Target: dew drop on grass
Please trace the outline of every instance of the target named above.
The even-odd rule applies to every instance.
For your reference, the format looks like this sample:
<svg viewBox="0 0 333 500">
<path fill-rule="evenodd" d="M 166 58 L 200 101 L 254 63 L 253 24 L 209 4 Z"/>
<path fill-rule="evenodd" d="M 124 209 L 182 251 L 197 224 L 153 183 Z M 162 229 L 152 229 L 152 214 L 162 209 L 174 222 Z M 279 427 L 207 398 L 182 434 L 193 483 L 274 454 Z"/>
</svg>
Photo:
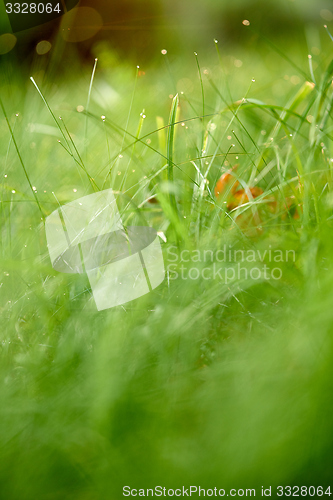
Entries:
<svg viewBox="0 0 333 500">
<path fill-rule="evenodd" d="M 84 110 L 84 106 L 80 105 L 78 105 L 77 108 L 76 108 L 79 113 L 83 112 Z"/>
<path fill-rule="evenodd" d="M 242 24 L 245 26 L 249 26 L 250 25 L 250 21 L 245 19 L 245 20 L 242 21 Z"/>
<path fill-rule="evenodd" d="M 15 194 L 17 192 L 14 190 L 12 190 L 12 193 Z"/>
<path fill-rule="evenodd" d="M 73 192 L 76 193 L 77 191 L 76 187 L 75 189 L 74 187 Z"/>
<path fill-rule="evenodd" d="M 166 55 L 167 54 L 167 50 L 166 49 L 162 49 L 161 52 L 162 55 Z"/>
</svg>

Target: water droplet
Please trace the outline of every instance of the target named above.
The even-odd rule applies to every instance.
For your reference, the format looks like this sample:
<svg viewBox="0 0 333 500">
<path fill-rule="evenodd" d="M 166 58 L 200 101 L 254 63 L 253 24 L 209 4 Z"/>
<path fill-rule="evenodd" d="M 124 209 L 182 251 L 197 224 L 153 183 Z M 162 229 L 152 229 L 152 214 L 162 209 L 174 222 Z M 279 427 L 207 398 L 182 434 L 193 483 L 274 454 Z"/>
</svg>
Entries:
<svg viewBox="0 0 333 500">
<path fill-rule="evenodd" d="M 167 50 L 166 49 L 162 49 L 161 51 L 162 55 L 166 55 L 167 54 Z"/>
<path fill-rule="evenodd" d="M 76 193 L 77 191 L 76 187 L 75 189 L 74 187 L 73 192 Z"/>
<path fill-rule="evenodd" d="M 78 112 L 83 112 L 84 110 L 84 106 L 80 105 L 78 105 L 77 108 L 76 108 Z"/>
<path fill-rule="evenodd" d="M 243 25 L 248 26 L 250 25 L 250 21 L 248 20 L 243 20 L 242 23 Z"/>
<path fill-rule="evenodd" d="M 12 190 L 12 193 L 15 194 L 17 192 L 14 190 Z"/>
<path fill-rule="evenodd" d="M 197 56 L 198 55 L 197 52 L 194 52 L 194 55 Z"/>
</svg>

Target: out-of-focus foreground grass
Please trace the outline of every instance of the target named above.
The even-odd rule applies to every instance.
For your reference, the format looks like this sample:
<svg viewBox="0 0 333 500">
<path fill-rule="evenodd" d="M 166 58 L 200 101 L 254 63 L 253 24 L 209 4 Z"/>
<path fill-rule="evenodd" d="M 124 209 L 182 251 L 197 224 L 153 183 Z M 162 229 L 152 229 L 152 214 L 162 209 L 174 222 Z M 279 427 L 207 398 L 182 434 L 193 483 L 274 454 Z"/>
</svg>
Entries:
<svg viewBox="0 0 333 500">
<path fill-rule="evenodd" d="M 47 62 L 36 61 L 31 74 L 54 115 L 54 119 L 32 82 L 11 65 L 3 73 L 1 96 L 11 130 L 1 113 L 1 267 L 0 290 L 1 345 L 0 384 L 0 496 L 4 499 L 120 499 L 124 484 L 137 489 L 159 485 L 174 488 L 194 484 L 209 488 L 243 488 L 284 485 L 329 486 L 333 462 L 332 390 L 333 250 L 332 211 L 332 75 L 330 38 L 316 33 L 317 44 L 309 68 L 306 50 L 285 53 L 297 67 L 268 48 L 263 53 L 223 54 L 222 48 L 180 58 L 165 53 L 150 67 L 132 68 L 100 45 L 91 96 L 87 98 L 91 73 L 76 61 L 58 78 L 49 76 Z M 132 200 L 150 225 L 163 232 L 167 241 L 162 243 L 167 270 L 176 251 L 181 253 L 175 265 L 163 284 L 151 293 L 122 307 L 96 312 L 86 275 L 63 275 L 52 270 L 46 244 L 43 219 L 62 203 L 111 186 L 121 198 Z M 281 270 L 281 280 L 245 277 L 227 282 L 212 274 L 210 279 L 204 279 L 203 268 L 213 269 L 213 262 L 180 262 L 180 257 L 210 250 L 214 253 L 226 246 L 258 252 L 295 249 L 295 260 L 271 263 L 267 252 L 264 262 Z M 244 187 L 260 186 L 264 194 L 229 213 L 224 199 L 214 197 L 214 187 L 220 174 L 239 163 L 235 174 Z M 170 107 L 177 104 L 177 92 L 179 101 L 175 124 L 169 121 Z M 189 279 L 189 267 L 196 268 L 200 277 Z M 176 214 L 169 203 L 169 193 L 176 198 Z M 222 262 L 219 267 L 237 266 L 237 262 Z M 175 133 L 174 143 L 170 144 L 170 129 Z M 170 183 L 170 169 L 173 165 L 174 182 Z M 154 195 L 157 203 L 146 201 Z M 180 266 L 186 267 L 182 278 Z"/>
</svg>

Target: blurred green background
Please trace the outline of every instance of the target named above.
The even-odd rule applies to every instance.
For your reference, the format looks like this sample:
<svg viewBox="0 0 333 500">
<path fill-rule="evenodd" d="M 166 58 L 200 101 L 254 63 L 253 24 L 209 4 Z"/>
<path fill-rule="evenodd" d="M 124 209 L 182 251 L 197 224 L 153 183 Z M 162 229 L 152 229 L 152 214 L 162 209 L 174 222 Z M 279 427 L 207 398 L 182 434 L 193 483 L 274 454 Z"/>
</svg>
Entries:
<svg viewBox="0 0 333 500">
<path fill-rule="evenodd" d="M 333 467 L 332 383 L 333 377 L 333 276 L 332 65 L 333 43 L 323 24 L 333 29 L 332 2 L 303 0 L 257 1 L 109 2 L 98 0 L 79 4 L 82 11 L 9 38 L 0 38 L 0 134 L 1 189 L 0 276 L 0 499 L 8 500 L 119 500 L 126 483 L 137 489 L 160 485 L 175 488 L 196 484 L 208 488 L 253 488 L 285 486 L 330 486 Z M 93 192 L 97 184 L 99 189 L 112 188 L 126 200 L 132 200 L 151 226 L 165 234 L 166 242 L 161 241 L 167 266 L 169 245 L 188 250 L 218 250 L 225 244 L 262 250 L 295 248 L 296 262 L 280 264 L 284 278 L 274 283 L 247 279 L 226 284 L 218 280 L 167 280 L 153 292 L 124 306 L 97 313 L 86 276 L 61 275 L 52 269 L 45 240 L 44 218 L 60 205 Z M 213 195 L 217 179 L 238 162 L 237 178 L 247 186 L 258 185 L 265 194 L 233 212 L 226 210 L 226 201 Z M 277 203 L 275 212 L 266 208 L 265 195 Z M 176 197 L 176 217 L 170 208 L 169 193 Z M 179 96 L 176 125 L 170 112 Z M 286 200 L 294 198 L 293 214 L 286 207 Z M 168 177 L 168 167 L 174 163 L 174 181 Z M 170 144 L 170 129 L 176 133 Z"/>
</svg>

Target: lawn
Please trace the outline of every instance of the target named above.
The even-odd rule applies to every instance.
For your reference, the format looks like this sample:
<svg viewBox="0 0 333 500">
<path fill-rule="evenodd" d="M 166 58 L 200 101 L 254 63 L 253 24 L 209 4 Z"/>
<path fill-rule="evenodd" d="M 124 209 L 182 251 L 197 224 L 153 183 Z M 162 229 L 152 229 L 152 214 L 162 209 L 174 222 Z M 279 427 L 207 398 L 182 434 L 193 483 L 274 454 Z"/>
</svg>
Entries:
<svg viewBox="0 0 333 500">
<path fill-rule="evenodd" d="M 185 49 L 177 55 L 160 46 L 151 62 L 138 67 L 129 59 L 124 61 L 106 43 L 98 43 L 84 63 L 73 50 L 66 56 L 60 41 L 51 57 L 38 57 L 22 68 L 11 58 L 3 59 L 0 92 L 1 225 L 0 312 L 1 323 L 0 404 L 0 498 L 6 500 L 50 499 L 90 500 L 123 498 L 123 486 L 143 491 L 159 486 L 174 490 L 193 486 L 225 492 L 252 489 L 261 497 L 261 488 L 270 488 L 275 499 L 284 487 L 299 487 L 299 496 L 331 496 L 333 463 L 333 367 L 333 259 L 332 40 L 324 28 L 317 28 L 315 49 L 272 45 L 259 35 L 255 47 L 244 44 L 225 54 L 222 43 L 213 40 L 198 53 Z M 151 226 L 158 232 L 165 263 L 165 280 L 149 293 L 119 306 L 97 311 L 87 274 L 64 274 L 52 268 L 45 233 L 45 219 L 59 206 L 108 188 L 113 190 L 125 224 Z M 218 192 L 215 188 L 222 174 L 231 174 Z M 243 23 L 244 37 L 250 37 L 256 28 Z"/>
</svg>

